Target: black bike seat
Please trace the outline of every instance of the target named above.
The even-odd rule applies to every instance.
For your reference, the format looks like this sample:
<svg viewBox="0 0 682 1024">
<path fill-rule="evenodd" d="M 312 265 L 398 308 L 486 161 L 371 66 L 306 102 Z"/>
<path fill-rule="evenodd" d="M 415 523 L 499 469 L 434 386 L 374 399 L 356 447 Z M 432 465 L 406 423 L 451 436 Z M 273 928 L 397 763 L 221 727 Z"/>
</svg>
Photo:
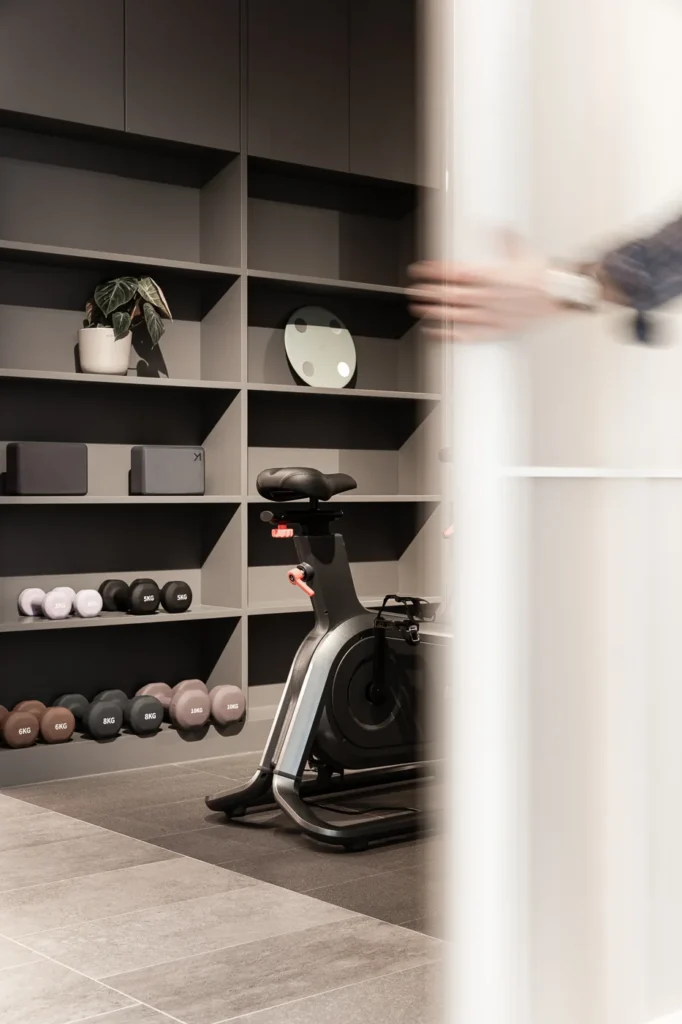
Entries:
<svg viewBox="0 0 682 1024">
<path fill-rule="evenodd" d="M 257 476 L 257 490 L 262 497 L 272 501 L 282 502 L 299 500 L 307 498 L 327 501 L 335 495 L 358 487 L 356 481 L 350 476 L 343 473 L 325 474 L 313 468 L 303 467 L 285 467 L 264 470 Z"/>
</svg>

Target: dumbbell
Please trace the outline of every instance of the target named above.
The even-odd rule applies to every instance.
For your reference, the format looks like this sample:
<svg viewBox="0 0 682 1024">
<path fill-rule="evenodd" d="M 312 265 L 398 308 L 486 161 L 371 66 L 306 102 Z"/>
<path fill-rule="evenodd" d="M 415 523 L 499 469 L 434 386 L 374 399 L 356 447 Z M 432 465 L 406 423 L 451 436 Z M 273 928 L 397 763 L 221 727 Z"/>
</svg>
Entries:
<svg viewBox="0 0 682 1024">
<path fill-rule="evenodd" d="M 17 749 L 31 746 L 36 743 L 40 733 L 40 725 L 36 716 L 27 711 L 15 710 L 10 712 L 4 707 L 0 707 L 0 734 L 6 746 Z"/>
<path fill-rule="evenodd" d="M 39 724 L 40 737 L 46 742 L 51 744 L 65 742 L 69 740 L 75 731 L 76 721 L 72 712 L 64 707 L 47 707 L 43 702 L 36 700 L 23 700 L 13 708 L 13 712 L 29 713 L 35 716 Z"/>
<path fill-rule="evenodd" d="M 155 581 L 149 578 L 138 578 L 131 583 L 131 594 L 134 588 L 146 586 L 155 589 L 159 594 L 159 600 L 156 606 L 160 603 L 166 612 L 175 613 L 186 611 L 191 605 L 193 597 L 190 585 L 183 581 L 169 581 L 159 590 L 158 586 Z M 144 591 L 144 602 L 150 604 L 146 596 L 148 592 Z"/>
<path fill-rule="evenodd" d="M 81 617 L 95 617 L 102 611 L 102 600 L 97 591 L 90 589 L 85 589 L 75 592 L 71 587 L 57 587 L 47 593 L 40 588 L 27 588 L 20 593 L 18 600 L 18 607 L 21 614 L 33 617 L 41 615 L 51 619 L 62 619 L 74 612 Z"/>
<path fill-rule="evenodd" d="M 156 697 L 149 695 L 137 695 L 131 699 L 121 690 L 104 690 L 95 697 L 93 703 L 113 701 L 119 705 L 123 714 L 123 721 L 130 731 L 138 735 L 153 733 L 157 732 L 162 726 L 164 717 L 164 707 Z"/>
<path fill-rule="evenodd" d="M 214 687 L 209 693 L 211 707 L 211 717 L 216 725 L 223 726 L 243 719 L 246 709 L 246 700 L 243 691 L 237 686 L 226 684 Z"/>
<path fill-rule="evenodd" d="M 137 691 L 136 696 L 152 696 L 160 702 L 164 711 L 167 715 L 173 692 L 171 688 L 168 684 L 161 682 L 152 683 L 146 684 Z"/>
<path fill-rule="evenodd" d="M 161 590 L 161 603 L 164 609 L 170 613 L 179 613 L 188 610 L 192 603 L 193 595 L 189 584 L 183 581 L 170 581 L 165 584 Z"/>
<path fill-rule="evenodd" d="M 113 738 L 119 734 L 123 724 L 123 712 L 119 704 L 114 701 L 105 700 L 95 701 L 91 704 L 82 694 L 72 693 L 61 696 L 54 703 L 55 707 L 67 708 L 74 716 L 79 730 L 99 741 Z"/>
<path fill-rule="evenodd" d="M 157 611 L 160 601 L 160 594 L 158 586 L 152 579 L 136 579 L 130 585 L 119 579 L 108 579 L 101 584 L 99 590 L 105 611 L 124 611 L 134 615 L 152 614 Z"/>
<path fill-rule="evenodd" d="M 99 593 L 103 601 L 103 607 L 105 611 L 129 611 L 130 593 L 130 587 L 125 581 L 118 579 L 107 579 L 99 586 Z"/>
<path fill-rule="evenodd" d="M 169 716 L 171 721 L 177 728 L 182 730 L 201 729 L 208 723 L 211 712 L 211 705 L 207 687 L 200 679 L 189 679 L 182 681 L 173 687 L 172 696 L 169 708 Z"/>
</svg>

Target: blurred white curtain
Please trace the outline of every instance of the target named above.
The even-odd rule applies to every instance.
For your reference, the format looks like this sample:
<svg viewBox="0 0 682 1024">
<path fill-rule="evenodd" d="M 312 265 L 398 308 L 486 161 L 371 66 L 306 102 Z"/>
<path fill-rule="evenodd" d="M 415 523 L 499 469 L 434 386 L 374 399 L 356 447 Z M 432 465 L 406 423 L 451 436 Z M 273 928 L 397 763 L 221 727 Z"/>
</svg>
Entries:
<svg viewBox="0 0 682 1024">
<path fill-rule="evenodd" d="M 456 629 L 453 649 L 451 915 L 452 1020 L 475 1024 L 641 1024 L 682 1010 L 682 318 L 677 303 L 658 314 L 656 348 L 634 345 L 627 313 L 569 317 L 527 337 L 454 352 L 448 404 L 457 455 L 454 490 Z M 430 112 L 429 131 L 445 143 L 438 167 L 444 190 L 438 243 L 441 253 L 467 260 L 492 256 L 490 227 L 516 225 L 543 254 L 579 258 L 682 213 L 681 85 L 682 3 L 670 0 L 434 0 L 427 19 L 432 72 L 447 101 Z"/>
</svg>

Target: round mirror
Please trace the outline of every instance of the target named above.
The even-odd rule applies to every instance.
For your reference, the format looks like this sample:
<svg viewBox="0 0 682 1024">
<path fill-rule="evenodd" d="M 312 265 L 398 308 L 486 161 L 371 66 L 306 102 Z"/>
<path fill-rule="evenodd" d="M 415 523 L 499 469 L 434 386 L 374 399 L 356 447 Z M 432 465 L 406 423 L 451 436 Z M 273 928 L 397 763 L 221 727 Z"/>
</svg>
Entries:
<svg viewBox="0 0 682 1024">
<path fill-rule="evenodd" d="M 293 372 L 303 382 L 314 387 L 337 388 L 347 387 L 353 380 L 356 368 L 356 353 L 353 338 L 338 317 L 322 307 L 307 306 L 297 310 L 291 315 L 285 330 L 285 347 L 288 360 Z"/>
</svg>

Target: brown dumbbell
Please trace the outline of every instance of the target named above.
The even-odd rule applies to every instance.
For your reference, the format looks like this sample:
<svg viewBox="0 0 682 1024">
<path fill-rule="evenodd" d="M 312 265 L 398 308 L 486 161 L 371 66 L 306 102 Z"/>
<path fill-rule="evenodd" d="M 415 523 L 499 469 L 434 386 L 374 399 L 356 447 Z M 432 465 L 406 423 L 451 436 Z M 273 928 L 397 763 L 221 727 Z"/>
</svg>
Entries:
<svg viewBox="0 0 682 1024">
<path fill-rule="evenodd" d="M 50 707 L 44 711 L 40 720 L 40 735 L 45 742 L 50 744 L 66 742 L 70 739 L 76 729 L 76 718 L 69 709 L 62 707 Z"/>
<path fill-rule="evenodd" d="M 46 705 L 41 701 L 33 699 L 24 700 L 15 705 L 13 709 L 14 712 L 27 712 L 33 714 L 39 720 L 39 722 L 46 710 Z"/>
<path fill-rule="evenodd" d="M 216 687 L 209 691 L 209 696 L 211 704 L 211 716 L 215 723 L 222 726 L 243 719 L 246 709 L 246 702 L 244 692 L 238 687 L 233 685 L 225 684 Z"/>
<path fill-rule="evenodd" d="M 41 702 L 37 700 L 25 700 L 16 705 L 12 712 L 21 712 L 33 714 L 39 722 L 41 739 L 50 744 L 69 741 L 75 730 L 76 721 L 72 712 L 64 707 L 47 707 Z"/>
<path fill-rule="evenodd" d="M 211 712 L 211 705 L 208 692 L 196 687 L 189 687 L 178 690 L 176 686 L 169 708 L 169 714 L 171 721 L 180 730 L 202 729 L 207 723 Z"/>
<path fill-rule="evenodd" d="M 5 744 L 12 748 L 18 748 L 27 747 L 35 744 L 38 738 L 40 729 L 38 718 L 29 712 L 23 711 L 12 711 L 7 715 L 2 728 L 2 734 Z"/>
<path fill-rule="evenodd" d="M 173 695 L 173 691 L 167 683 L 159 682 L 146 684 L 137 691 L 136 696 L 154 696 L 161 704 L 167 714 Z"/>
<path fill-rule="evenodd" d="M 174 696 L 179 693 L 194 690 L 199 690 L 205 694 L 208 694 L 208 689 L 205 683 L 198 679 L 186 679 L 176 684 L 172 690 L 172 695 Z"/>
</svg>

